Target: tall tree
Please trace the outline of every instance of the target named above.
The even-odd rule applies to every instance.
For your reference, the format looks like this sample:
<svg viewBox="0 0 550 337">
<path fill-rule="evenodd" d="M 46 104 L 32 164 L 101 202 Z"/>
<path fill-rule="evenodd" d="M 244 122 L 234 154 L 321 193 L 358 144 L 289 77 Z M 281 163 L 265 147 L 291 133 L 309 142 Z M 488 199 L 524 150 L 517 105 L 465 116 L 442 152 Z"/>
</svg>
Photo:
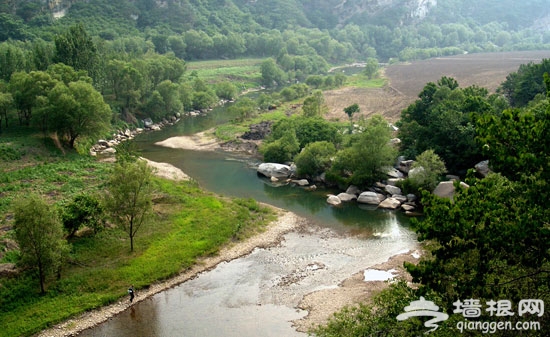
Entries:
<svg viewBox="0 0 550 337">
<path fill-rule="evenodd" d="M 13 98 L 11 94 L 10 93 L 6 93 L 0 92 L 0 133 L 2 129 L 1 122 L 2 124 L 2 119 L 4 119 L 5 126 L 7 129 L 8 125 L 8 113 L 11 108 L 13 105 Z"/>
<path fill-rule="evenodd" d="M 87 33 L 82 24 L 79 24 L 71 27 L 65 32 L 56 36 L 55 41 L 56 52 L 54 58 L 55 62 L 60 62 L 72 67 L 76 70 L 86 70 L 89 76 L 96 80 L 98 73 L 97 64 L 99 64 L 99 56 L 97 48 L 92 39 Z"/>
<path fill-rule="evenodd" d="M 270 87 L 282 84 L 284 74 L 280 68 L 277 65 L 273 59 L 268 59 L 261 64 L 261 68 L 262 84 L 268 87 Z"/>
<path fill-rule="evenodd" d="M 337 176 L 346 176 L 345 172 L 351 172 L 351 175 L 346 183 L 351 183 L 359 185 L 371 184 L 384 175 L 383 168 L 389 166 L 394 162 L 397 151 L 390 142 L 391 136 L 391 131 L 388 123 L 380 115 L 376 115 L 368 120 L 365 130 L 361 133 L 353 135 L 351 141 L 351 146 L 342 150 L 337 153 L 335 161 L 331 170 L 335 171 Z"/>
<path fill-rule="evenodd" d="M 51 89 L 57 84 L 57 81 L 51 77 L 48 73 L 41 71 L 34 71 L 29 73 L 19 72 L 13 74 L 10 80 L 9 87 L 12 94 L 15 106 L 18 110 L 19 120 L 20 124 L 30 125 L 33 110 L 44 108 L 47 102 L 46 98 Z M 43 128 L 45 126 L 43 121 L 36 121 L 42 124 Z"/>
<path fill-rule="evenodd" d="M 351 105 L 345 108 L 344 107 L 344 111 L 348 117 L 350 121 L 350 132 L 352 132 L 353 128 L 353 115 L 360 112 L 360 108 L 357 103 L 355 103 Z"/>
<path fill-rule="evenodd" d="M 61 223 L 54 209 L 38 196 L 31 195 L 23 199 L 16 201 L 14 210 L 15 218 L 15 236 L 20 248 L 22 263 L 36 271 L 39 279 L 41 292 L 45 293 L 45 284 L 48 276 L 59 271 L 63 258 L 68 251 L 68 246 L 66 242 L 63 238 L 63 232 Z"/>
<path fill-rule="evenodd" d="M 54 130 L 66 138 L 70 147 L 74 148 L 76 139 L 80 137 L 96 137 L 108 130 L 110 123 L 112 113 L 110 108 L 104 101 L 100 93 L 89 83 L 82 81 L 72 82 L 67 86 L 63 83 L 59 83 L 50 93 L 48 97 L 49 101 L 50 118 L 52 122 Z"/>
<path fill-rule="evenodd" d="M 139 230 L 146 222 L 152 211 L 152 188 L 151 183 L 152 175 L 152 171 L 145 161 L 141 160 L 121 160 L 115 167 L 108 186 L 107 205 L 114 219 L 126 232 L 130 240 L 130 250 L 134 251 L 134 240 L 135 236 Z"/>
<path fill-rule="evenodd" d="M 319 117 L 323 115 L 328 109 L 325 104 L 324 96 L 321 90 L 315 90 L 312 95 L 305 99 L 302 108 L 304 116 L 309 117 Z"/>
<path fill-rule="evenodd" d="M 372 57 L 367 59 L 364 72 L 366 76 L 370 79 L 374 78 L 377 74 L 380 66 L 377 59 Z"/>
</svg>

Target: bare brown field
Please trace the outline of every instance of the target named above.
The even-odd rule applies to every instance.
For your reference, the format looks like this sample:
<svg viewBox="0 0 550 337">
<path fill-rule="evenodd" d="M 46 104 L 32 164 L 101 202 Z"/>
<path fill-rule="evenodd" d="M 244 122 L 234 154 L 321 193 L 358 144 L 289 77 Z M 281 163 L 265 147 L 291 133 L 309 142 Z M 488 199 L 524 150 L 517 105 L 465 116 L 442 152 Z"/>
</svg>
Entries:
<svg viewBox="0 0 550 337">
<path fill-rule="evenodd" d="M 388 79 L 388 84 L 383 88 L 344 88 L 325 92 L 326 103 L 329 107 L 328 119 L 348 120 L 342 109 L 356 102 L 361 107 L 361 116 L 368 116 L 372 114 L 381 114 L 392 123 L 398 120 L 402 110 L 415 101 L 419 93 L 428 82 L 436 82 L 443 76 L 451 77 L 457 80 L 461 87 L 475 85 L 486 88 L 493 93 L 505 79 L 508 74 L 518 70 L 519 66 L 531 62 L 539 62 L 543 59 L 550 58 L 550 51 L 522 51 L 518 52 L 488 53 L 470 54 L 436 58 L 408 63 L 391 65 L 384 70 L 383 75 Z"/>
</svg>

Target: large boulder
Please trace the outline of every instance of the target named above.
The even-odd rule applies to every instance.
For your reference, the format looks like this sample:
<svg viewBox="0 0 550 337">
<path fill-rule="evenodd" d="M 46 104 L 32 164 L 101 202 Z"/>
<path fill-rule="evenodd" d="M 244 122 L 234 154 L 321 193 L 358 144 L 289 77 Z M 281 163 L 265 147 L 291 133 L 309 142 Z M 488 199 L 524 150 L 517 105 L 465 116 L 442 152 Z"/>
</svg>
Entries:
<svg viewBox="0 0 550 337">
<path fill-rule="evenodd" d="M 346 192 L 344 193 L 358 195 L 360 194 L 360 190 L 357 186 L 353 185 L 350 185 L 346 190 Z"/>
<path fill-rule="evenodd" d="M 396 169 L 392 167 L 386 170 L 386 173 L 389 177 L 394 178 L 402 178 L 404 177 L 403 173 Z"/>
<path fill-rule="evenodd" d="M 368 191 L 360 194 L 357 200 L 358 203 L 361 203 L 373 205 L 377 205 L 384 199 L 382 198 L 381 198 L 379 194 L 378 194 L 374 192 Z"/>
<path fill-rule="evenodd" d="M 396 186 L 398 182 L 405 180 L 402 178 L 391 178 L 387 179 L 387 185 L 389 185 Z"/>
<path fill-rule="evenodd" d="M 293 173 L 290 166 L 282 164 L 274 163 L 263 163 L 258 166 L 257 172 L 269 178 L 274 177 L 278 179 L 283 178 L 288 178 Z"/>
<path fill-rule="evenodd" d="M 152 127 L 154 123 L 153 122 L 151 118 L 147 118 L 143 120 L 142 121 L 142 122 L 145 128 L 151 128 L 151 125 Z"/>
<path fill-rule="evenodd" d="M 343 202 L 349 202 L 357 199 L 357 195 L 353 194 L 345 193 L 340 193 L 336 196 Z"/>
<path fill-rule="evenodd" d="M 339 206 L 342 202 L 338 196 L 333 195 L 329 195 L 327 199 L 327 203 L 334 206 Z"/>
<path fill-rule="evenodd" d="M 454 185 L 454 181 L 443 181 L 445 182 L 440 182 L 433 192 L 436 195 L 443 198 L 448 198 L 452 200 L 455 193 Z M 468 187 L 470 186 L 463 182 L 460 182 L 460 186 L 464 188 L 470 188 Z"/>
<path fill-rule="evenodd" d="M 411 169 L 414 162 L 414 160 L 402 160 L 398 161 L 398 170 L 402 172 L 408 174 Z"/>
<path fill-rule="evenodd" d="M 490 168 L 489 167 L 489 162 L 487 159 L 476 164 L 474 167 L 476 171 L 480 176 L 485 177 L 491 172 Z"/>
<path fill-rule="evenodd" d="M 402 193 L 401 189 L 398 187 L 390 185 L 386 185 L 385 187 L 385 191 L 390 194 L 393 195 L 401 195 Z"/>
<path fill-rule="evenodd" d="M 391 198 L 391 197 L 382 201 L 378 206 L 380 208 L 395 210 L 399 208 L 401 206 L 401 202 L 395 198 Z"/>
<path fill-rule="evenodd" d="M 291 183 L 293 183 L 299 186 L 307 186 L 309 185 L 309 181 L 306 179 L 300 179 L 298 180 L 292 180 Z"/>
</svg>

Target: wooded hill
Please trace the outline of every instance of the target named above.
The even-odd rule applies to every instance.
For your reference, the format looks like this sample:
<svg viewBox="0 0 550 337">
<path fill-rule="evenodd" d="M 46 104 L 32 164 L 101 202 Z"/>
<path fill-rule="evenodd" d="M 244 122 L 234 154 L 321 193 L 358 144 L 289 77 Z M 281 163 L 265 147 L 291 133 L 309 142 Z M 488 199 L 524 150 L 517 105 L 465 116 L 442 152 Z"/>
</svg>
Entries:
<svg viewBox="0 0 550 337">
<path fill-rule="evenodd" d="M 158 53 L 172 52 L 183 59 L 230 58 L 249 56 L 275 56 L 285 48 L 291 54 L 300 55 L 316 53 L 330 62 L 339 62 L 376 57 L 382 60 L 393 58 L 408 60 L 467 52 L 492 51 L 520 49 L 546 49 L 550 47 L 550 9 L 544 0 L 515 1 L 511 0 L 385 0 L 320 0 L 274 0 L 270 1 L 232 0 L 205 1 L 199 0 L 179 0 L 157 1 L 151 0 L 117 1 L 95 0 L 13 0 L 0 3 L 0 42 L 10 39 L 23 40 L 38 38 L 51 41 L 54 35 L 77 23 L 83 23 L 87 31 L 106 40 L 116 40 L 126 36 L 139 37 L 152 42 Z"/>
</svg>

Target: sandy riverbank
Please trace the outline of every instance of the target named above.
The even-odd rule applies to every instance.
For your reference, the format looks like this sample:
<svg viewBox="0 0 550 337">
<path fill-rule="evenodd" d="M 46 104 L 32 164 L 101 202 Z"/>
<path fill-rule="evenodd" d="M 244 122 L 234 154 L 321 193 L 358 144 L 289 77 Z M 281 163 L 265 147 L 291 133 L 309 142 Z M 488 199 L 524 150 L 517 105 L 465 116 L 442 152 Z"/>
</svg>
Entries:
<svg viewBox="0 0 550 337">
<path fill-rule="evenodd" d="M 284 234 L 289 232 L 295 230 L 306 223 L 305 219 L 299 217 L 293 213 L 282 210 L 278 210 L 279 214 L 278 219 L 270 224 L 265 231 L 241 242 L 225 247 L 215 256 L 202 258 L 193 266 L 179 275 L 169 280 L 151 285 L 148 289 L 142 289 L 137 291 L 134 303 L 142 301 L 156 294 L 178 285 L 197 276 L 198 274 L 215 268 L 219 263 L 232 260 L 248 254 L 258 247 L 265 248 L 276 245 L 282 240 Z M 39 337 L 58 337 L 73 336 L 84 330 L 92 327 L 106 321 L 111 317 L 125 310 L 129 307 L 128 298 L 124 298 L 111 305 L 88 312 L 57 325 L 38 334 Z"/>
<path fill-rule="evenodd" d="M 203 151 L 212 151 L 220 149 L 220 144 L 218 140 L 211 135 L 212 130 L 208 130 L 206 131 L 200 132 L 190 136 L 180 136 L 172 137 L 156 143 L 154 144 L 161 146 L 169 148 L 190 150 Z"/>
<path fill-rule="evenodd" d="M 297 231 L 307 227 L 307 220 L 285 210 L 277 209 L 278 219 L 268 225 L 265 231 L 243 241 L 226 246 L 215 256 L 199 259 L 195 265 L 170 280 L 153 284 L 148 288 L 138 290 L 136 299 L 134 303 L 142 301 L 152 296 L 196 277 L 203 272 L 211 270 L 224 261 L 230 261 L 249 254 L 256 248 L 266 248 L 279 245 L 286 233 Z M 336 287 L 307 294 L 302 299 L 298 307 L 308 311 L 308 316 L 293 322 L 295 328 L 299 331 L 306 332 L 312 327 L 325 323 L 333 313 L 348 305 L 354 305 L 360 302 L 368 301 L 371 296 L 387 286 L 387 282 L 377 281 L 365 282 L 363 274 L 364 270 L 357 270 L 357 272 L 342 282 Z M 51 337 L 74 336 L 86 329 L 93 327 L 106 321 L 130 307 L 126 296 L 113 304 L 90 311 L 41 332 L 38 337 Z M 373 266 L 365 266 L 364 268 L 384 270 L 396 270 L 396 277 L 409 278 L 403 269 L 403 261 L 415 262 L 418 258 L 409 251 L 391 257 L 387 262 Z M 169 164 L 163 163 L 158 163 L 147 160 L 148 164 L 155 169 L 155 174 L 169 179 L 184 180 L 189 178 L 183 171 Z M 187 146 L 200 146 L 203 135 L 197 138 L 191 137 L 180 137 L 175 143 Z"/>
</svg>

